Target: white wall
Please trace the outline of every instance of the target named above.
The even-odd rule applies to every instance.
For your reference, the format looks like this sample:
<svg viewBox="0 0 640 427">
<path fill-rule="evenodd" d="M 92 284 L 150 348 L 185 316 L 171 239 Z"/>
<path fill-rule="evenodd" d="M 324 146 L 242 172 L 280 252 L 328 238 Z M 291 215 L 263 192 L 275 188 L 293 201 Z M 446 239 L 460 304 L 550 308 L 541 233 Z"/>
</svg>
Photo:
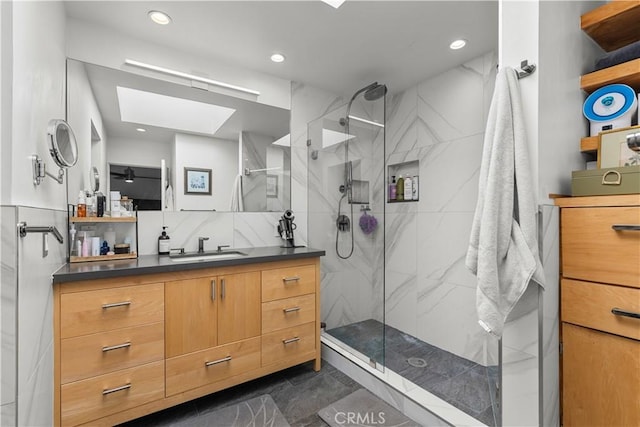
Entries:
<svg viewBox="0 0 640 427">
<path fill-rule="evenodd" d="M 160 161 L 164 158 L 168 165 L 172 163 L 173 155 L 171 147 L 173 141 L 163 142 L 165 141 L 133 140 L 116 137 L 114 138 L 109 138 L 106 154 L 110 164 L 116 164 L 160 168 Z M 135 145 L 136 149 L 131 151 L 131 145 Z"/>
<path fill-rule="evenodd" d="M 232 141 L 185 134 L 176 134 L 175 141 L 174 173 L 175 179 L 174 193 L 176 198 L 176 210 L 206 210 L 229 211 L 231 200 L 231 191 L 237 173 L 238 155 L 238 146 L 236 141 Z M 184 195 L 184 167 L 208 169 L 212 169 L 212 182 L 211 187 L 212 195 Z"/>
<path fill-rule="evenodd" d="M 68 192 L 71 204 L 75 204 L 80 190 L 91 189 L 90 172 L 92 166 L 97 167 L 100 177 L 100 191 L 105 195 L 107 178 L 106 151 L 108 137 L 102 123 L 102 119 L 83 64 L 76 61 L 68 61 L 67 66 L 67 80 L 69 84 L 67 102 L 67 120 L 74 132 L 78 146 L 78 163 L 68 171 Z M 101 138 L 99 143 L 92 143 L 92 122 Z"/>
<path fill-rule="evenodd" d="M 284 108 L 291 108 L 290 81 L 249 70 L 231 67 L 217 61 L 172 49 L 167 47 L 132 38 L 93 23 L 89 24 L 69 17 L 67 27 L 67 52 L 69 57 L 91 63 L 151 76 L 191 86 L 187 81 L 157 74 L 151 74 L 123 64 L 125 59 L 131 59 L 210 78 L 232 84 L 252 88 L 262 93 L 258 97 L 211 86 L 209 90 Z"/>
<path fill-rule="evenodd" d="M 31 156 L 36 153 L 45 160 L 49 171 L 55 174 L 57 169 L 48 152 L 47 135 L 47 127 L 50 119 L 65 119 L 65 11 L 61 2 L 13 2 L 13 85 L 12 104 L 11 161 L 9 165 L 3 164 L 3 175 L 12 177 L 10 195 L 5 201 L 11 204 L 40 207 L 66 209 L 66 187 L 47 177 L 40 186 L 33 186 Z M 3 139 L 3 144 L 9 143 Z"/>
</svg>

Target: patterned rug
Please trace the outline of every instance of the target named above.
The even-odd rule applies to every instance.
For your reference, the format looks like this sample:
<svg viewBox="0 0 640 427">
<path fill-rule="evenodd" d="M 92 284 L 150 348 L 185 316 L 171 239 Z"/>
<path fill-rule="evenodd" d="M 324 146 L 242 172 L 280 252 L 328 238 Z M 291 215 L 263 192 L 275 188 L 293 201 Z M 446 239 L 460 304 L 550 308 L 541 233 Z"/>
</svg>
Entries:
<svg viewBox="0 0 640 427">
<path fill-rule="evenodd" d="M 337 427 L 358 426 L 362 427 L 366 426 L 411 427 L 420 425 L 409 418 L 367 390 L 365 389 L 360 389 L 336 402 L 318 411 L 318 415 L 328 424 L 332 427 Z"/>
</svg>

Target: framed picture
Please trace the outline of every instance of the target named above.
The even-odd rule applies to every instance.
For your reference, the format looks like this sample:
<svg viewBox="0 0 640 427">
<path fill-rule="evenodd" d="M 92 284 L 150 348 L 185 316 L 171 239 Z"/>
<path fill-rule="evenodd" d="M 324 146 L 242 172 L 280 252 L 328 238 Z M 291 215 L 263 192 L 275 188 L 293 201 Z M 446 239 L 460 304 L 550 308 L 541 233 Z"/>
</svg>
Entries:
<svg viewBox="0 0 640 427">
<path fill-rule="evenodd" d="M 185 168 L 184 169 L 184 194 L 195 195 L 212 195 L 212 169 Z"/>
<path fill-rule="evenodd" d="M 278 197 L 278 175 L 267 174 L 266 177 L 266 195 L 267 197 L 276 198 Z"/>
<path fill-rule="evenodd" d="M 636 132 L 640 126 L 634 126 L 632 127 L 605 132 L 600 134 L 600 140 L 598 150 L 598 164 L 599 168 L 611 168 L 636 165 L 640 164 L 640 154 L 633 151 L 628 147 L 626 139 L 627 134 Z"/>
</svg>

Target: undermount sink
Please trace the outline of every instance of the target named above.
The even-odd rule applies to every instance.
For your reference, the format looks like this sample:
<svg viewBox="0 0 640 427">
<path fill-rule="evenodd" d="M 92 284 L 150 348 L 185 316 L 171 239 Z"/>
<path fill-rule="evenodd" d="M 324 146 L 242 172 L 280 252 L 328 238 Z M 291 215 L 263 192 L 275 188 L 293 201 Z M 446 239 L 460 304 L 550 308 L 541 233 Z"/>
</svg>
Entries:
<svg viewBox="0 0 640 427">
<path fill-rule="evenodd" d="M 246 256 L 247 254 L 243 252 L 237 251 L 222 251 L 220 252 L 197 253 L 183 254 L 171 255 L 170 258 L 172 262 L 185 262 L 208 261 L 235 258 Z"/>
</svg>

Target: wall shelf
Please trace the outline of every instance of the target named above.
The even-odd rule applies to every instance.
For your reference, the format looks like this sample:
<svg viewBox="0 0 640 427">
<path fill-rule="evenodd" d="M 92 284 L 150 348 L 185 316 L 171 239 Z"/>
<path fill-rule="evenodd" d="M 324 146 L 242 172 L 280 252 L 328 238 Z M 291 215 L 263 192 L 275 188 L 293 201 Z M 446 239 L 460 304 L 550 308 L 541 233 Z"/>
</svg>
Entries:
<svg viewBox="0 0 640 427">
<path fill-rule="evenodd" d="M 581 28 L 587 34 L 600 46 L 606 51 L 611 51 L 640 40 L 640 31 L 638 31 L 638 27 L 640 20 L 640 0 L 612 1 L 593 10 L 586 13 L 581 16 Z"/>
<path fill-rule="evenodd" d="M 84 257 L 72 256 L 70 258 L 70 263 L 86 262 L 101 261 L 118 260 L 129 259 L 133 259 L 137 258 L 137 252 L 130 252 L 132 253 L 124 254 L 105 255 Z"/>
<path fill-rule="evenodd" d="M 69 222 L 74 223 L 133 223 L 137 222 L 137 217 L 77 217 L 69 217 Z"/>
<path fill-rule="evenodd" d="M 592 92 L 608 84 L 621 83 L 631 86 L 636 92 L 640 91 L 640 58 L 590 73 L 581 76 L 580 88 L 588 93 Z"/>
</svg>

